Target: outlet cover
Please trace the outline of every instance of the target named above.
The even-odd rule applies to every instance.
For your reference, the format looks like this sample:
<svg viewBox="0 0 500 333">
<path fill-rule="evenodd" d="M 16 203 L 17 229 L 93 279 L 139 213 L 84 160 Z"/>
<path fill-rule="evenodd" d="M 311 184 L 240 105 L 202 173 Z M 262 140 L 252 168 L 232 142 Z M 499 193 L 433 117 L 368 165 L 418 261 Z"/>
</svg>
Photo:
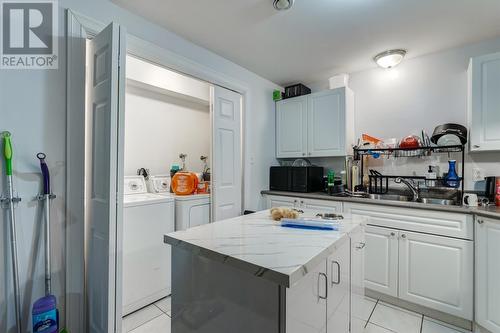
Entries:
<svg viewBox="0 0 500 333">
<path fill-rule="evenodd" d="M 474 182 L 476 182 L 484 180 L 484 173 L 483 169 L 479 168 L 473 168 L 472 173 L 472 177 Z"/>
</svg>

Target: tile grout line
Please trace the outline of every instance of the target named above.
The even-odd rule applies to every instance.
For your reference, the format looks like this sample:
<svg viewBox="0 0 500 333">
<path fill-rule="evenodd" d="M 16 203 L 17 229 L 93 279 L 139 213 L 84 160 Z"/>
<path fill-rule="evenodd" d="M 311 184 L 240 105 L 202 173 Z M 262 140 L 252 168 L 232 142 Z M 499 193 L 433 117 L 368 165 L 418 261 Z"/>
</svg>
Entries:
<svg viewBox="0 0 500 333">
<path fill-rule="evenodd" d="M 364 328 L 366 328 L 368 324 L 369 323 L 372 316 L 379 302 L 379 299 L 377 299 L 375 305 L 372 310 L 365 324 Z"/>
<path fill-rule="evenodd" d="M 169 311 L 165 311 L 159 306 L 155 303 L 154 304 L 162 313 L 167 315 L 168 317 L 168 313 L 167 312 Z"/>
<path fill-rule="evenodd" d="M 422 333 L 423 329 L 423 326 L 424 316 L 422 313 L 421 317 L 420 332 L 421 333 Z"/>
</svg>

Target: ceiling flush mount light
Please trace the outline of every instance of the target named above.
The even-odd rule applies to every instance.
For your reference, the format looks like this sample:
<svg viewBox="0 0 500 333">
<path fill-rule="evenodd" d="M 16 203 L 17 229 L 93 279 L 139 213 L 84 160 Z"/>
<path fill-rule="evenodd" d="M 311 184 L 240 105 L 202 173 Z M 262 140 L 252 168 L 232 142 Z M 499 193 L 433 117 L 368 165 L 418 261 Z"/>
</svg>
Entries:
<svg viewBox="0 0 500 333">
<path fill-rule="evenodd" d="M 293 6 L 294 0 L 273 0 L 273 5 L 275 9 L 280 11 L 283 10 L 287 10 L 291 8 Z"/>
<path fill-rule="evenodd" d="M 373 58 L 377 65 L 383 68 L 387 69 L 392 68 L 398 65 L 403 59 L 407 52 L 406 50 L 402 49 L 392 49 L 394 50 L 389 50 L 382 52 L 378 54 Z"/>
</svg>

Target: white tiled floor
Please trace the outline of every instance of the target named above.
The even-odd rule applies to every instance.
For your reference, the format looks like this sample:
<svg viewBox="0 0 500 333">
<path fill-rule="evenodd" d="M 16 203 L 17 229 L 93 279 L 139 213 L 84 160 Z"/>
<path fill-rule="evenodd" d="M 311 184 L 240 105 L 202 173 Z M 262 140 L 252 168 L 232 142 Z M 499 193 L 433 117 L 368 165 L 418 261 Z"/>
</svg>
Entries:
<svg viewBox="0 0 500 333">
<path fill-rule="evenodd" d="M 171 297 L 167 297 L 161 300 L 160 300 L 155 303 L 145 307 L 123 318 L 123 332 L 140 333 L 153 333 L 151 332 L 160 333 L 170 333 L 171 301 Z"/>
<path fill-rule="evenodd" d="M 367 298 L 365 301 L 365 313 L 371 309 L 371 314 L 365 322 L 365 329 L 364 333 L 469 333 L 471 332 L 435 320 L 421 314 L 406 310 L 384 302 Z"/>
<path fill-rule="evenodd" d="M 380 301 L 366 298 L 361 313 L 357 314 L 358 318 L 352 318 L 365 327 L 364 333 L 469 333 L 469 332 L 435 320 L 414 312 L 408 311 Z M 171 333 L 171 299 L 168 297 L 157 302 L 127 316 L 123 320 L 123 328 L 124 332 L 138 333 Z"/>
</svg>

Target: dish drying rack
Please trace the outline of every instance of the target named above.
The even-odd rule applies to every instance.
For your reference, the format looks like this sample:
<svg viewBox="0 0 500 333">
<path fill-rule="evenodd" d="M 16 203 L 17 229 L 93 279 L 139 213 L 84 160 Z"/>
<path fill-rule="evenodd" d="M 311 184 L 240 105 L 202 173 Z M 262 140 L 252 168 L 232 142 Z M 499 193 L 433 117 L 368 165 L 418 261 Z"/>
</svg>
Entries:
<svg viewBox="0 0 500 333">
<path fill-rule="evenodd" d="M 465 158 L 465 145 L 455 145 L 453 146 L 427 146 L 415 148 L 365 148 L 353 147 L 354 159 L 360 161 L 360 174 L 361 180 L 364 179 L 364 157 L 369 156 L 376 158 L 383 156 L 390 156 L 394 158 L 407 157 L 414 157 L 431 156 L 432 154 L 461 153 L 460 188 L 462 195 L 464 192 L 464 180 Z M 444 182 L 444 178 L 440 177 L 433 179 L 428 178 L 424 176 L 383 175 L 379 172 L 372 170 L 369 176 L 369 193 L 378 194 L 384 194 L 388 193 L 390 179 L 400 178 L 425 181 L 427 183 L 432 181 L 439 185 L 433 186 L 433 188 L 445 188 Z"/>
</svg>

